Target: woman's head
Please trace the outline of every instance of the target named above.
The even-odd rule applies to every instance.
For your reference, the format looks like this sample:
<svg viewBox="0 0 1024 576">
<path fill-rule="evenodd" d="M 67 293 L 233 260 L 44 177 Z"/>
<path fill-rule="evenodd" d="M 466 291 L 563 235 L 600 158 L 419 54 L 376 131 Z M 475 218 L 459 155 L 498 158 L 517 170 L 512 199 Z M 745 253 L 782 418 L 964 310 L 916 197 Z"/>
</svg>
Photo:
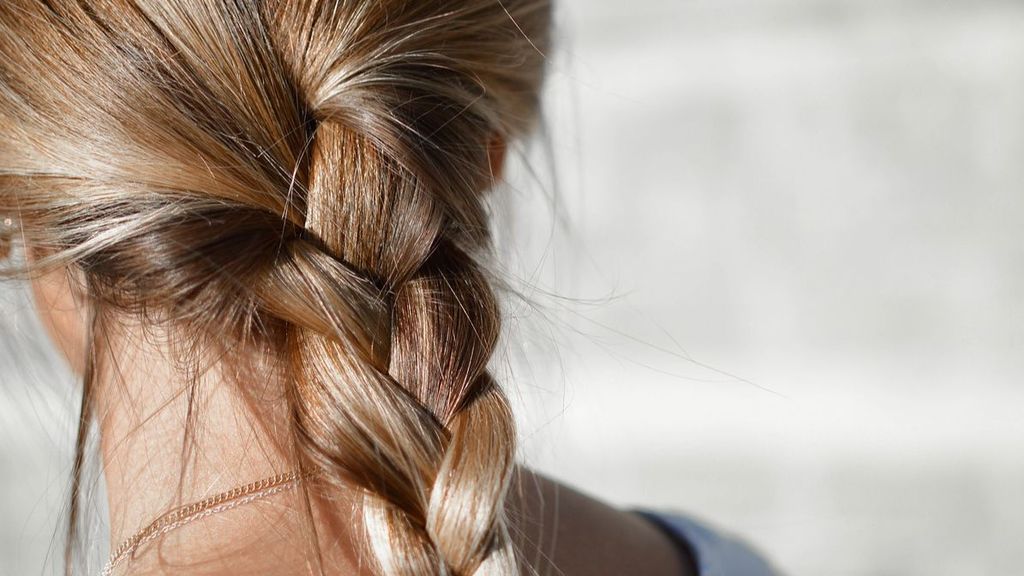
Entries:
<svg viewBox="0 0 1024 576">
<path fill-rule="evenodd" d="M 376 561 L 387 574 L 473 573 L 486 564 L 497 573 L 511 573 L 514 562 L 501 508 L 513 464 L 515 441 L 506 401 L 485 370 L 500 327 L 497 306 L 480 259 L 489 238 L 484 196 L 499 169 L 506 142 L 526 134 L 536 120 L 550 20 L 548 0 L 266 0 L 262 1 L 108 0 L 65 2 L 5 0 L 0 6 L 0 214 L 15 218 L 39 272 L 58 270 L 75 278 L 89 311 L 86 380 L 103 370 L 97 334 L 119 319 L 162 328 L 190 350 L 241 361 L 255 354 L 281 366 L 297 457 L 332 486 L 356 486 L 365 491 L 364 515 Z"/>
</svg>

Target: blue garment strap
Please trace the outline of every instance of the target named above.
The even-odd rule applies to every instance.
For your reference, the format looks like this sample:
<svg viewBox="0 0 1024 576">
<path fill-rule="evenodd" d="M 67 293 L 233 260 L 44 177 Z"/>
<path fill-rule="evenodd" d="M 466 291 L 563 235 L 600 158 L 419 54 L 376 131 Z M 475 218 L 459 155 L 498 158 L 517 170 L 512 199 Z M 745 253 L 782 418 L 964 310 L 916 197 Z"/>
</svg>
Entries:
<svg viewBox="0 0 1024 576">
<path fill-rule="evenodd" d="M 699 576 L 778 576 L 765 560 L 746 544 L 736 538 L 719 533 L 703 523 L 683 515 L 636 508 L 634 512 L 648 519 L 686 544 L 697 566 Z"/>
</svg>

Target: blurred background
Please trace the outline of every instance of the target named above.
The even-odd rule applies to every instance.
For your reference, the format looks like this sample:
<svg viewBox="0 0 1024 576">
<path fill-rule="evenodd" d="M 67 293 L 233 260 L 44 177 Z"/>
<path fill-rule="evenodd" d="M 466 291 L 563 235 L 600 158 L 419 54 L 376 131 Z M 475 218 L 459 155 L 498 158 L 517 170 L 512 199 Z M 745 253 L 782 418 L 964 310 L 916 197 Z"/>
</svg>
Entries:
<svg viewBox="0 0 1024 576">
<path fill-rule="evenodd" d="M 549 144 L 509 167 L 509 186 L 498 199 L 501 268 L 523 297 L 510 299 L 507 345 L 494 366 L 519 408 L 524 459 L 535 467 L 618 505 L 685 511 L 754 542 L 787 575 L 941 576 L 1024 573 L 1024 232 L 1024 4 L 1007 0 L 560 0 L 560 51 L 552 56 L 548 103 Z M 53 573 L 45 565 L 67 488 L 75 390 L 30 316 L 24 291 L 5 285 L 0 300 L 0 575 Z"/>
</svg>

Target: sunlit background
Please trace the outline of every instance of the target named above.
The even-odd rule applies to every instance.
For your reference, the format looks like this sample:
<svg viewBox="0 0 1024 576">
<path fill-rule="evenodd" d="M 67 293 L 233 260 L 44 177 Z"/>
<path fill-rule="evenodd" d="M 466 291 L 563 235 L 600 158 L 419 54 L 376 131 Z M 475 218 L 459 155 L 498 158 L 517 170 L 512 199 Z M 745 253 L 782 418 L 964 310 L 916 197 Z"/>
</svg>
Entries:
<svg viewBox="0 0 1024 576">
<path fill-rule="evenodd" d="M 517 401 L 526 462 L 617 505 L 685 511 L 754 542 L 785 574 L 899 576 L 1016 575 L 1024 570 L 1024 256 L 1024 3 L 992 0 L 635 0 L 562 0 L 558 52 L 553 54 L 548 110 L 555 183 L 534 150 L 531 174 L 521 163 L 510 166 L 510 189 L 502 191 L 499 242 L 506 274 L 527 299 L 510 301 L 508 351 L 495 360 L 495 370 Z M 6 286 L 0 299 L 0 575 L 43 574 L 67 487 L 74 390 L 32 321 L 23 292 Z"/>
</svg>

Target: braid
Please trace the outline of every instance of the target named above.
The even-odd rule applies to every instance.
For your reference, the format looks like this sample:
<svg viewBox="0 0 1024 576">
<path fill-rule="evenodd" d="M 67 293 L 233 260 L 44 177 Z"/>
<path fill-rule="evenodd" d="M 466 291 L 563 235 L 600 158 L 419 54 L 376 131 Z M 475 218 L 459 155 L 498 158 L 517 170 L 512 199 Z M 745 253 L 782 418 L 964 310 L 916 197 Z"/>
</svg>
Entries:
<svg viewBox="0 0 1024 576">
<path fill-rule="evenodd" d="M 507 399 L 485 370 L 500 331 L 500 317 L 494 295 L 474 256 L 489 244 L 487 217 L 478 193 L 489 185 L 487 146 L 493 135 L 522 133 L 530 123 L 541 67 L 522 65 L 533 46 L 520 27 L 526 25 L 543 45 L 549 6 L 545 1 L 509 2 L 511 13 L 499 2 L 389 2 L 380 10 L 363 9 L 354 1 L 347 10 L 309 10 L 292 3 L 275 4 L 271 19 L 282 29 L 309 29 L 302 41 L 278 41 L 315 126 L 309 145 L 304 229 L 330 255 L 380 290 L 364 289 L 348 317 L 373 316 L 355 325 L 371 327 L 347 340 L 345 318 L 330 319 L 344 306 L 320 301 L 316 292 L 294 298 L 317 307 L 303 312 L 330 322 L 332 331 L 312 330 L 291 318 L 298 331 L 289 338 L 297 402 L 294 408 L 305 451 L 323 468 L 366 488 L 363 516 L 371 549 L 383 574 L 516 574 L 516 561 L 505 520 L 504 503 L 514 466 L 515 432 Z M 319 291 L 343 301 L 345 287 Z M 317 279 L 335 287 L 346 274 Z"/>
<path fill-rule="evenodd" d="M 498 310 L 488 282 L 471 257 L 444 236 L 444 219 L 420 181 L 383 157 L 371 143 L 336 123 L 319 125 L 312 147 L 311 182 L 305 203 L 308 215 L 306 233 L 323 246 L 298 238 L 287 244 L 259 290 L 264 309 L 293 327 L 287 340 L 294 378 L 294 409 L 304 451 L 316 466 L 367 490 L 363 510 L 369 541 L 384 574 L 474 574 L 486 563 L 486 573 L 511 574 L 516 570 L 502 507 L 514 464 L 515 438 L 511 412 L 502 393 L 485 370 L 498 336 Z M 358 198 L 339 198 L 336 175 L 348 175 L 342 189 Z"/>
</svg>

